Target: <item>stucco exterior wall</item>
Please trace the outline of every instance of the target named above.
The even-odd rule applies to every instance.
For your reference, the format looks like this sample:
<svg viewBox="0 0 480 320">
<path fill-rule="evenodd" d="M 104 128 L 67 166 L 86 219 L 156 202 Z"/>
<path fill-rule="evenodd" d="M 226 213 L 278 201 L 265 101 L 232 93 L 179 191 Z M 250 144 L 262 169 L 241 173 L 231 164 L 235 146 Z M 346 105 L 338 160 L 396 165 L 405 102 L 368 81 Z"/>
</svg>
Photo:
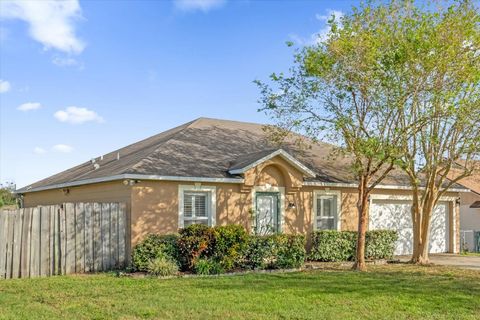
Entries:
<svg viewBox="0 0 480 320">
<path fill-rule="evenodd" d="M 328 190 L 341 192 L 341 203 L 340 222 L 341 230 L 348 230 L 353 231 L 357 229 L 358 217 L 356 208 L 357 198 L 357 190 L 353 188 L 329 188 L 317 186 L 303 186 L 303 174 L 280 157 L 275 157 L 245 172 L 244 176 L 245 180 L 244 184 L 220 183 L 204 183 L 143 180 L 132 186 L 126 186 L 120 181 L 95 184 L 69 188 L 70 192 L 66 195 L 61 189 L 29 193 L 25 194 L 24 201 L 25 207 L 67 202 L 125 202 L 130 213 L 129 220 L 130 229 L 127 233 L 133 246 L 150 233 L 173 233 L 178 231 L 179 223 L 179 185 L 202 186 L 216 186 L 216 225 L 239 224 L 250 230 L 252 225 L 252 212 L 254 195 L 257 187 L 281 187 L 284 191 L 284 210 L 282 231 L 286 233 L 295 233 L 310 234 L 313 230 L 313 201 L 314 191 Z M 458 252 L 460 223 L 458 218 L 459 212 L 451 207 L 450 223 L 452 241 L 450 251 Z M 407 196 L 411 194 L 408 190 L 377 190 L 373 193 L 397 196 Z M 452 193 L 446 196 L 457 196 L 458 194 Z"/>
<path fill-rule="evenodd" d="M 460 196 L 460 230 L 471 230 L 480 231 L 480 208 L 469 208 L 473 203 L 480 200 L 480 195 L 473 192 L 463 193 Z"/>
</svg>

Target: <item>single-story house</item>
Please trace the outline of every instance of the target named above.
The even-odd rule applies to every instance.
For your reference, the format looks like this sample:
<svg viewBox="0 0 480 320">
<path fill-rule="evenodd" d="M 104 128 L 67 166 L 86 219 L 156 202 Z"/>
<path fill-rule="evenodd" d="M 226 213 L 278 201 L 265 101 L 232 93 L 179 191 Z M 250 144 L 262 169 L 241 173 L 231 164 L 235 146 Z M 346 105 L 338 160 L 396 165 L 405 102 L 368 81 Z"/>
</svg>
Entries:
<svg viewBox="0 0 480 320">
<path fill-rule="evenodd" d="M 147 233 L 172 233 L 183 227 L 196 223 L 212 225 L 240 224 L 257 233 L 279 232 L 308 234 L 318 229 L 356 230 L 358 217 L 356 207 L 357 197 L 355 180 L 351 173 L 348 156 L 332 157 L 333 145 L 320 142 L 308 148 L 299 148 L 293 143 L 285 143 L 281 148 L 272 144 L 267 137 L 263 125 L 259 124 L 203 118 L 195 120 L 97 158 L 18 190 L 25 207 L 70 202 L 125 202 L 129 212 L 127 234 L 131 245 L 137 244 Z M 391 174 L 374 191 L 371 197 L 369 229 L 397 229 L 400 235 L 396 250 L 396 254 L 407 254 L 412 252 L 412 230 L 410 208 L 411 192 L 406 175 L 396 171 Z M 459 252 L 459 211 L 457 200 L 462 189 L 453 189 L 441 199 L 433 217 L 430 252 Z"/>
</svg>

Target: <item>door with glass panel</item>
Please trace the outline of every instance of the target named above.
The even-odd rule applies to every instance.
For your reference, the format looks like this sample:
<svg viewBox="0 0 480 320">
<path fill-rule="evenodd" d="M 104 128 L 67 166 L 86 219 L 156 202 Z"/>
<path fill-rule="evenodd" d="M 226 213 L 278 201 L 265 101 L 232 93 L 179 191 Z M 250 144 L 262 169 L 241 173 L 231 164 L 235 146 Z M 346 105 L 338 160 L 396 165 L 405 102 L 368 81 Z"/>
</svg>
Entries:
<svg viewBox="0 0 480 320">
<path fill-rule="evenodd" d="M 263 192 L 256 194 L 256 220 L 255 233 L 262 235 L 272 234 L 280 231 L 279 224 L 279 197 L 278 193 Z"/>
<path fill-rule="evenodd" d="M 316 207 L 315 226 L 317 230 L 337 230 L 337 218 L 338 214 L 337 209 L 337 195 L 319 195 L 316 199 Z"/>
<path fill-rule="evenodd" d="M 208 210 L 209 207 L 208 202 L 209 197 L 207 192 L 184 192 L 184 228 L 192 224 L 200 224 L 211 225 L 210 216 Z"/>
</svg>

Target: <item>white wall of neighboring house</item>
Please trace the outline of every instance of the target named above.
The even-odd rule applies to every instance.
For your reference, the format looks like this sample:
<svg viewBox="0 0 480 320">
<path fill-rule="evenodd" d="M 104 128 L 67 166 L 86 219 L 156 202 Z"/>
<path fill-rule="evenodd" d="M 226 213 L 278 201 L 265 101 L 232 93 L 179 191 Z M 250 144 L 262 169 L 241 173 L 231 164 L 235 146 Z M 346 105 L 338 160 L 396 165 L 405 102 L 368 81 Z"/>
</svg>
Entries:
<svg viewBox="0 0 480 320">
<path fill-rule="evenodd" d="M 461 241 L 462 246 L 469 251 L 474 251 L 474 231 L 480 232 L 480 208 L 469 208 L 473 203 L 480 200 L 480 195 L 473 192 L 467 193 L 460 193 L 460 219 Z"/>
</svg>

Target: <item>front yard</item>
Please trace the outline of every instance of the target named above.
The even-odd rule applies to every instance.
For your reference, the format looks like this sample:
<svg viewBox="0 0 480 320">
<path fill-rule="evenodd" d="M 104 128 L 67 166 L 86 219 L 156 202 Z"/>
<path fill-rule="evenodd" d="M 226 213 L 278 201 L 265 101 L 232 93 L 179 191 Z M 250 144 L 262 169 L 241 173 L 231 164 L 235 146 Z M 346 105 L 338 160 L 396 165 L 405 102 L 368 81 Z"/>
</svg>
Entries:
<svg viewBox="0 0 480 320">
<path fill-rule="evenodd" d="M 418 267 L 407 265 L 370 266 L 368 273 L 357 273 L 331 264 L 324 270 L 320 270 L 290 273 L 254 274 L 230 276 L 169 279 L 116 277 L 112 274 L 61 276 L 39 279 L 27 279 L 0 281 L 0 319 L 53 319 L 57 318 L 96 319 L 112 318 L 129 319 L 146 318 L 169 319 L 353 319 L 361 317 L 367 319 L 480 319 L 480 272 L 472 270 L 465 270 L 442 267 Z"/>
</svg>

